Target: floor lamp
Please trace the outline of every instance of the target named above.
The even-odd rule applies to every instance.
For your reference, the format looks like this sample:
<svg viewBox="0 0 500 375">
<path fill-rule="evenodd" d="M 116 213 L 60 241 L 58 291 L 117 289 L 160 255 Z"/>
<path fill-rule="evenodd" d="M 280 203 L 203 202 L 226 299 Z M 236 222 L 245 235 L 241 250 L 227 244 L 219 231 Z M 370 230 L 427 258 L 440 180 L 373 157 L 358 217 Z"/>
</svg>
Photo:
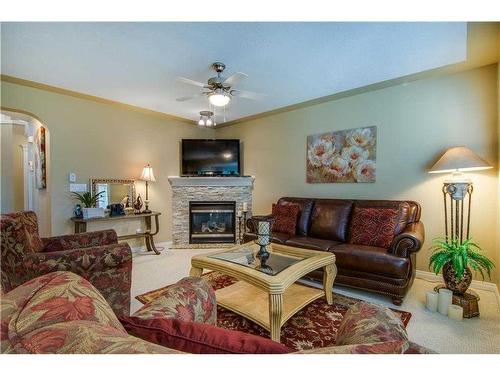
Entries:
<svg viewBox="0 0 500 375">
<path fill-rule="evenodd" d="M 446 242 L 457 240 L 460 243 L 469 238 L 470 228 L 471 198 L 472 198 L 473 186 L 471 179 L 464 176 L 463 172 L 482 170 L 492 168 L 492 166 L 468 148 L 462 146 L 448 149 L 432 167 L 428 173 L 451 173 L 451 177 L 444 181 L 442 190 L 443 194 L 445 217 L 445 234 Z M 464 229 L 464 203 L 467 199 L 466 221 Z"/>
</svg>

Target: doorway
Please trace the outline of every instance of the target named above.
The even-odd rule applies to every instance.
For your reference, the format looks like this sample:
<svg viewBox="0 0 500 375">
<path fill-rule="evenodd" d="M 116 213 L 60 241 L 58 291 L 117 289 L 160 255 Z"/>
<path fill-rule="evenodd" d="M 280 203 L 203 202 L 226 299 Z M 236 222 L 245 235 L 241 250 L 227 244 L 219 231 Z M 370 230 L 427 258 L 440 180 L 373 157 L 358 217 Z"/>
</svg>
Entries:
<svg viewBox="0 0 500 375">
<path fill-rule="evenodd" d="M 2 110 L 0 114 L 0 143 L 1 165 L 0 210 L 2 214 L 11 212 L 32 210 L 37 213 L 40 233 L 43 236 L 50 236 L 50 194 L 48 184 L 48 131 L 37 119 L 26 114 Z M 43 134 L 43 176 L 45 184 L 40 184 L 40 134 Z"/>
</svg>

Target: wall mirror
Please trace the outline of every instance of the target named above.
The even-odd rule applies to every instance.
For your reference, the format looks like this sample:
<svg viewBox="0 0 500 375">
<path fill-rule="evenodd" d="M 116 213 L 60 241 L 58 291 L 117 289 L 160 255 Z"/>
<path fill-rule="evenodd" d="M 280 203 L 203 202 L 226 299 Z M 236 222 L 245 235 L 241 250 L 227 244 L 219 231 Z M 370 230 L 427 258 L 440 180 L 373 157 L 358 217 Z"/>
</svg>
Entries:
<svg viewBox="0 0 500 375">
<path fill-rule="evenodd" d="M 135 200 L 135 181 L 132 179 L 91 179 L 90 181 L 92 196 L 100 192 L 104 192 L 97 204 L 97 208 L 106 208 L 108 205 L 120 203 L 124 205 L 124 207 L 132 207 Z"/>
</svg>

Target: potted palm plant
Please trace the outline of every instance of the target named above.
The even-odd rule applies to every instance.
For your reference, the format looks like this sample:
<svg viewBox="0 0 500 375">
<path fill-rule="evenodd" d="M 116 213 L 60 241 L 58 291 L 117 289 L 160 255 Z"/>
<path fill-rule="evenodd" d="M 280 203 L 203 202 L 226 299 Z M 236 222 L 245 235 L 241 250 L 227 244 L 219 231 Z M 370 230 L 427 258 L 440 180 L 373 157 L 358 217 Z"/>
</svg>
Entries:
<svg viewBox="0 0 500 375">
<path fill-rule="evenodd" d="M 462 242 L 457 239 L 448 240 L 440 239 L 435 239 L 432 247 L 433 253 L 430 258 L 429 267 L 437 274 L 442 270 L 444 280 L 447 288 L 458 294 L 464 294 L 472 282 L 472 273 L 470 267 L 475 271 L 480 273 L 483 279 L 485 278 L 485 272 L 491 279 L 491 270 L 495 265 L 484 255 L 480 253 L 483 250 L 469 238 Z"/>
<path fill-rule="evenodd" d="M 72 192 L 72 197 L 76 200 L 80 202 L 84 207 L 82 208 L 83 218 L 88 219 L 86 218 L 99 217 L 104 217 L 104 208 L 95 208 L 104 191 L 94 194 L 93 196 L 90 192 L 86 192 L 82 194 L 76 192 Z"/>
</svg>

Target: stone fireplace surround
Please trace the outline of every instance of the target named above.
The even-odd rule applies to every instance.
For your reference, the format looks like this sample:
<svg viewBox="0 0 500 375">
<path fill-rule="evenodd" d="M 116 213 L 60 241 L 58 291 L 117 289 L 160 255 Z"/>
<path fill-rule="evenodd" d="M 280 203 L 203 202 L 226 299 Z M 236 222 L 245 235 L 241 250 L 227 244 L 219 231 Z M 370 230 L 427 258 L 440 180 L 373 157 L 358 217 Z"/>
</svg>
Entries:
<svg viewBox="0 0 500 375">
<path fill-rule="evenodd" d="M 223 243 L 219 244 L 189 244 L 189 201 L 236 201 L 236 212 L 243 210 L 243 203 L 247 203 L 247 218 L 251 216 L 252 208 L 252 196 L 254 176 L 234 177 L 188 177 L 170 176 L 168 179 L 172 189 L 172 248 L 176 249 L 183 248 L 209 248 L 232 247 L 234 244 Z M 239 229 L 238 220 L 236 220 L 236 241 L 239 237 Z"/>
</svg>

